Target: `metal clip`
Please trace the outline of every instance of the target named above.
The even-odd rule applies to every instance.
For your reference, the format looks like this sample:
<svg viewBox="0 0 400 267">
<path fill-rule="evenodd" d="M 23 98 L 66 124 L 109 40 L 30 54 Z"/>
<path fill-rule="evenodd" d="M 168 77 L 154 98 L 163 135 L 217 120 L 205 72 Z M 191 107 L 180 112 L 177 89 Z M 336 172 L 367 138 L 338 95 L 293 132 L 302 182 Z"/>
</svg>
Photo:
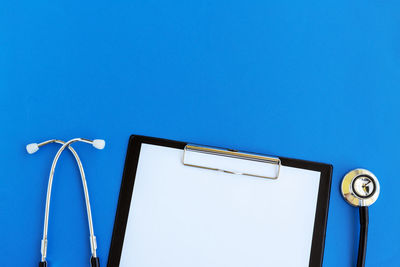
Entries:
<svg viewBox="0 0 400 267">
<path fill-rule="evenodd" d="M 281 164 L 281 160 L 279 158 L 257 154 L 236 151 L 236 150 L 216 148 L 191 144 L 187 144 L 184 149 L 183 160 L 183 164 L 187 166 L 203 168 L 213 170 L 222 171 L 227 173 L 245 175 L 271 179 L 277 179 L 279 176 Z M 271 164 L 276 166 L 275 168 L 271 168 Z"/>
</svg>

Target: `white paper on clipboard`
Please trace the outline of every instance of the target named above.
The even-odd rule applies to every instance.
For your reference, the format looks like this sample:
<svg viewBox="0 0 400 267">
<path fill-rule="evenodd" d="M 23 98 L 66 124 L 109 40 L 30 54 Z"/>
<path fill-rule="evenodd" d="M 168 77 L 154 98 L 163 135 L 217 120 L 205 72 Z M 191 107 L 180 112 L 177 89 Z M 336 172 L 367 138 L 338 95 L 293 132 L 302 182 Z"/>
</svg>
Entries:
<svg viewBox="0 0 400 267">
<path fill-rule="evenodd" d="M 308 266 L 309 264 L 320 179 L 321 173 L 317 171 L 281 166 L 279 178 L 275 180 L 255 177 L 231 174 L 186 166 L 182 164 L 183 149 L 147 144 L 142 144 L 140 154 L 120 262 L 120 267 L 218 267 L 227 266 L 231 267 L 300 266 Z"/>
</svg>

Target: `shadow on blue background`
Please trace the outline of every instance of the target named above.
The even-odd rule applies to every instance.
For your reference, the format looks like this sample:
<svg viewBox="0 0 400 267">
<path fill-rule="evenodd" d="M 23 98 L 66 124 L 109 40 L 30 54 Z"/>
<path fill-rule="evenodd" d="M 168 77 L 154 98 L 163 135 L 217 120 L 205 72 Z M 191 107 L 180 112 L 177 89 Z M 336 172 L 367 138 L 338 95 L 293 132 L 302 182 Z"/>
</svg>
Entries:
<svg viewBox="0 0 400 267">
<path fill-rule="evenodd" d="M 52 138 L 69 139 L 74 137 L 103 138 L 107 141 L 106 150 L 98 151 L 84 144 L 74 145 L 86 168 L 100 257 L 104 267 L 107 259 L 128 137 L 133 133 L 319 161 L 334 164 L 334 171 L 324 263 L 325 267 L 354 266 L 357 242 L 358 212 L 343 201 L 339 192 L 339 184 L 343 175 L 352 168 L 363 167 L 370 169 L 380 178 L 381 198 L 371 207 L 367 266 L 399 266 L 400 239 L 398 204 L 399 174 L 397 168 L 399 160 L 400 34 L 400 5 L 398 1 L 226 1 L 149 1 L 105 2 L 3 1 L 0 5 L 0 137 L 2 141 L 0 188 L 0 254 L 3 266 L 36 266 L 39 259 L 47 177 L 57 145 L 46 147 L 33 156 L 24 151 L 25 144 Z M 79 173 L 70 154 L 64 153 L 56 171 L 50 217 L 48 258 L 52 266 L 89 266 L 89 237 Z"/>
</svg>

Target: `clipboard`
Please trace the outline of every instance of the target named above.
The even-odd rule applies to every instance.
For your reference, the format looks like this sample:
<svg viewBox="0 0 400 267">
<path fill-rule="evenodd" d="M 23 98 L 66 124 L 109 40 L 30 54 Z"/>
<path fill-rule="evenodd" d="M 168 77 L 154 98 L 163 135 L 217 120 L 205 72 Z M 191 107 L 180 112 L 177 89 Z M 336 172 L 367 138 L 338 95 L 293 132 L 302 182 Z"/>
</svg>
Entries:
<svg viewBox="0 0 400 267">
<path fill-rule="evenodd" d="M 225 267 L 259 267 L 263 266 L 284 267 L 322 267 L 331 184 L 332 165 L 282 157 L 272 157 L 259 154 L 195 145 L 189 143 L 142 136 L 132 135 L 129 141 L 108 260 L 107 267 Z"/>
</svg>

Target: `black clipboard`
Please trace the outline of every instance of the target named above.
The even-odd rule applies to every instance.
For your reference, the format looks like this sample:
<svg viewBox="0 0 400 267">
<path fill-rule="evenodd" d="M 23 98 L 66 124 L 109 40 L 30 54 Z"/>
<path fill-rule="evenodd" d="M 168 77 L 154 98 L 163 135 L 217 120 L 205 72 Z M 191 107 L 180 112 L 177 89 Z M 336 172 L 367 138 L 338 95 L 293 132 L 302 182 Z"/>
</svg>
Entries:
<svg viewBox="0 0 400 267">
<path fill-rule="evenodd" d="M 141 148 L 142 144 L 147 144 L 160 146 L 179 149 L 184 149 L 189 143 L 136 135 L 132 135 L 129 140 L 119 197 L 115 219 L 107 266 L 112 267 L 120 266 L 120 262 L 131 203 L 135 182 L 135 178 L 139 160 Z M 317 171 L 320 172 L 320 178 L 315 215 L 313 233 L 308 267 L 321 267 L 323 260 L 325 241 L 328 213 L 332 175 L 332 165 L 302 160 L 287 158 L 283 157 L 279 157 L 282 166 L 292 167 L 301 169 Z M 139 267 L 147 267 L 145 266 L 136 266 Z"/>
</svg>

